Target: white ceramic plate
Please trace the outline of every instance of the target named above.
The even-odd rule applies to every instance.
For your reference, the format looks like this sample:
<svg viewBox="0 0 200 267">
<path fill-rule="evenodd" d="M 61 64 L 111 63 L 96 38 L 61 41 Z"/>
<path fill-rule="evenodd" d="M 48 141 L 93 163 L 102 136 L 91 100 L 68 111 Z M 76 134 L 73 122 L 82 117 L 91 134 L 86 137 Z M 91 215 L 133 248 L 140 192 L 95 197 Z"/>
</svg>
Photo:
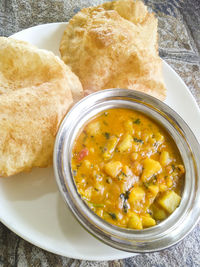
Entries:
<svg viewBox="0 0 200 267">
<path fill-rule="evenodd" d="M 14 177 L 4 179 L 0 179 L 0 221 L 14 232 L 26 240 L 44 249 L 57 254 L 73 258 L 88 260 L 109 260 L 125 258 L 135 255 L 114 249 L 100 242 L 83 229 L 72 215 L 66 206 L 59 193 L 54 177 L 53 168 L 39 169 L 34 168 L 30 173 L 20 174 Z M 199 129 L 200 121 L 200 112 L 196 103 L 189 90 L 178 75 L 164 62 L 163 66 L 164 70 L 164 75 L 167 88 L 167 98 L 166 103 L 181 115 L 191 128 L 200 142 L 200 133 Z M 11 37 L 29 42 L 39 47 L 53 51 L 57 55 L 59 55 L 59 43 L 63 32 L 67 23 L 54 23 L 33 27 L 15 34 Z"/>
</svg>

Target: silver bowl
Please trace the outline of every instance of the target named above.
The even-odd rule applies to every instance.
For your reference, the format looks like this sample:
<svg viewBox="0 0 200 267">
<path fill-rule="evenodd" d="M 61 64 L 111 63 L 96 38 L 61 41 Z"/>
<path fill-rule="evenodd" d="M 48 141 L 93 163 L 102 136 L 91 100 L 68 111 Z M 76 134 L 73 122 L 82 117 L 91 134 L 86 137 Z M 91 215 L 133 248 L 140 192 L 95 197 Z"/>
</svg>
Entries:
<svg viewBox="0 0 200 267">
<path fill-rule="evenodd" d="M 79 102 L 72 108 L 64 119 L 61 125 L 56 139 L 54 151 L 54 168 L 56 180 L 60 191 L 65 201 L 74 215 L 84 228 L 93 235 L 105 243 L 118 249 L 131 252 L 150 252 L 157 251 L 172 246 L 183 238 L 190 232 L 197 222 L 200 215 L 200 147 L 194 135 L 188 126 L 179 115 L 165 104 L 157 99 L 146 94 L 132 90 L 118 89 L 110 89 L 97 92 L 86 97 Z M 166 220 L 153 227 L 142 230 L 135 230 L 118 227 L 108 223 L 95 214 L 82 199 L 77 190 L 73 177 L 71 167 L 71 160 L 73 144 L 76 137 L 82 126 L 91 118 L 100 112 L 112 108 L 127 108 L 136 110 L 141 112 L 152 118 L 157 122 L 164 127 L 174 140 L 179 150 L 186 169 L 185 182 L 180 205 Z"/>
</svg>

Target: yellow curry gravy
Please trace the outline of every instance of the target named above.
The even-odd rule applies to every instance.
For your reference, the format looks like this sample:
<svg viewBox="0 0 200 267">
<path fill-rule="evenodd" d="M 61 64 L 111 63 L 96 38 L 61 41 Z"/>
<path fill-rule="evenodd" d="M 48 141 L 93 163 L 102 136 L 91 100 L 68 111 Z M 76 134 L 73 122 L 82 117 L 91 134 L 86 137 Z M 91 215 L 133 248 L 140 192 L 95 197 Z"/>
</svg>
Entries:
<svg viewBox="0 0 200 267">
<path fill-rule="evenodd" d="M 184 182 L 184 166 L 178 150 L 173 140 L 161 126 L 143 114 L 134 110 L 117 108 L 102 112 L 92 119 L 83 127 L 75 141 L 72 153 L 72 170 L 78 191 L 81 196 L 95 213 L 108 222 L 121 227 L 136 229 L 141 229 L 153 226 L 166 218 L 177 208 L 180 203 L 181 197 L 181 189 Z"/>
</svg>

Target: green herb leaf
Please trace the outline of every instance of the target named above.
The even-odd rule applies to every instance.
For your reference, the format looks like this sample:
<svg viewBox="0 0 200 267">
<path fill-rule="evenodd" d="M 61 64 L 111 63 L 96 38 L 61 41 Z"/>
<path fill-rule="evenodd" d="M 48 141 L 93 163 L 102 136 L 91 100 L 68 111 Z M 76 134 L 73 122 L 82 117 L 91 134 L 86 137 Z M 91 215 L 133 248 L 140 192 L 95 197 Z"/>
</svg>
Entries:
<svg viewBox="0 0 200 267">
<path fill-rule="evenodd" d="M 125 193 L 120 194 L 120 198 L 126 200 L 128 200 L 129 199 L 130 191 L 127 190 Z"/>
<path fill-rule="evenodd" d="M 108 213 L 111 217 L 113 220 L 117 220 L 117 217 L 115 213 Z"/>
<path fill-rule="evenodd" d="M 106 180 L 106 183 L 111 184 L 112 182 L 112 178 L 108 177 Z"/>
<path fill-rule="evenodd" d="M 129 199 L 130 191 L 127 190 L 124 195 L 125 200 L 128 200 Z"/>
<path fill-rule="evenodd" d="M 103 134 L 107 140 L 108 139 L 110 138 L 110 133 L 106 132 Z"/>
<path fill-rule="evenodd" d="M 124 202 L 123 205 L 123 210 L 126 214 L 128 211 L 128 206 L 126 202 Z"/>
<path fill-rule="evenodd" d="M 147 189 L 148 189 L 148 188 L 150 184 L 151 183 L 145 182 L 143 182 L 144 187 Z"/>
<path fill-rule="evenodd" d="M 129 197 L 130 193 L 131 192 L 127 190 L 125 193 L 120 194 L 120 198 L 122 199 L 123 203 L 123 210 L 126 214 L 128 212 L 128 208 L 127 201 Z"/>
<path fill-rule="evenodd" d="M 103 154 L 107 149 L 108 148 L 100 146 L 99 148 Z"/>
<path fill-rule="evenodd" d="M 143 140 L 136 138 L 134 138 L 134 141 L 138 143 L 142 143 L 143 145 L 144 141 Z"/>
<path fill-rule="evenodd" d="M 124 180 L 127 176 L 125 173 L 121 171 L 119 175 L 117 177 L 119 181 Z"/>
<path fill-rule="evenodd" d="M 123 172 L 121 172 L 122 175 L 126 177 L 128 176 Z"/>
<path fill-rule="evenodd" d="M 136 124 L 140 124 L 141 122 L 139 118 L 138 118 L 132 123 Z"/>
<path fill-rule="evenodd" d="M 153 145 L 153 146 L 158 148 L 159 144 L 160 143 L 156 141 Z"/>
</svg>

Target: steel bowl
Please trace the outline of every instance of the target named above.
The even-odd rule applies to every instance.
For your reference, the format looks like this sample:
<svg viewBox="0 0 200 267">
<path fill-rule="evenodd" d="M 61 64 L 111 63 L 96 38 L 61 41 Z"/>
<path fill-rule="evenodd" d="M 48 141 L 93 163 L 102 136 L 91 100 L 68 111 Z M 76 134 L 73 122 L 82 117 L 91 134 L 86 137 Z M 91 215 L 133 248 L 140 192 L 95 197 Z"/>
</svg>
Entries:
<svg viewBox="0 0 200 267">
<path fill-rule="evenodd" d="M 118 249 L 130 252 L 152 252 L 167 248 L 173 245 L 185 237 L 193 228 L 197 222 L 200 215 L 200 147 L 198 142 L 191 130 L 181 117 L 173 110 L 164 103 L 153 97 L 137 91 L 121 89 L 111 89 L 107 90 L 103 90 L 85 97 L 72 108 L 64 119 L 59 129 L 55 143 L 54 152 L 54 170 L 57 183 L 62 196 L 70 209 L 77 219 L 86 230 L 98 239 L 111 246 Z M 153 227 L 142 230 L 135 230 L 118 227 L 111 224 L 102 219 L 93 212 L 78 193 L 71 169 L 71 160 L 73 144 L 76 137 L 82 127 L 87 121 L 100 112 L 112 108 L 126 108 L 136 110 L 142 112 L 164 127 L 175 142 L 179 150 L 186 170 L 184 187 L 181 202 L 178 208 L 165 220 Z"/>
</svg>

